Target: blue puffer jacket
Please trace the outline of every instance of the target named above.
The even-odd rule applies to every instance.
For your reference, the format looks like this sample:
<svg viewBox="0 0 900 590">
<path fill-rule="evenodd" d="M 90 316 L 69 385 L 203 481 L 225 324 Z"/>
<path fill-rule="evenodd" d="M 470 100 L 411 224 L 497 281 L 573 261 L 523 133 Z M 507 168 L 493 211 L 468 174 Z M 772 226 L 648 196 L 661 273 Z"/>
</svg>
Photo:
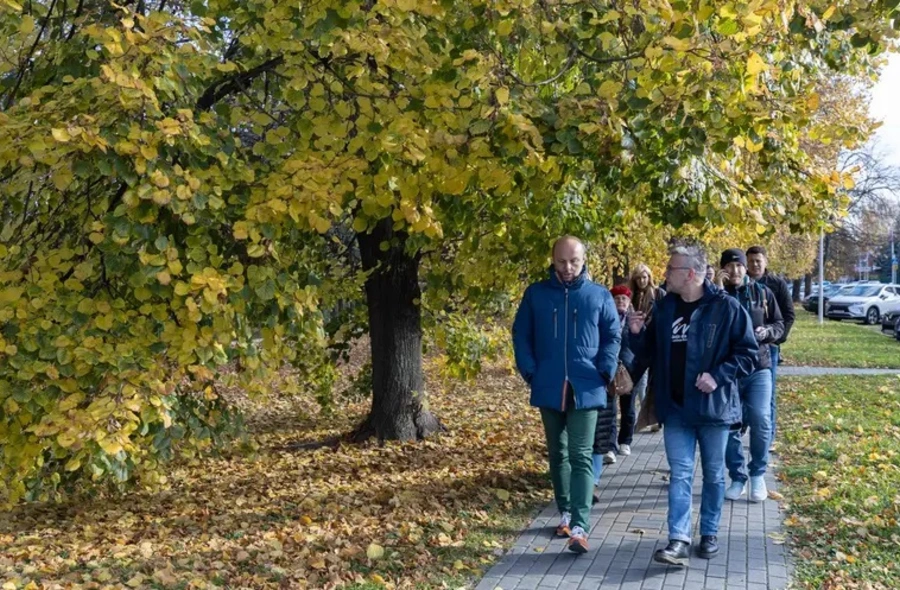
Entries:
<svg viewBox="0 0 900 590">
<path fill-rule="evenodd" d="M 621 339 L 620 324 L 611 294 L 606 288 L 590 281 L 586 276 L 586 268 L 570 285 L 562 284 L 551 266 L 549 279 L 533 284 L 526 289 L 513 325 L 513 341 L 517 366 L 524 379 L 531 387 L 531 406 L 566 411 L 565 382 L 569 382 L 573 389 L 576 409 L 605 407 L 607 400 L 607 386 L 615 372 Z"/>
<path fill-rule="evenodd" d="M 738 390 L 738 380 L 754 371 L 758 350 L 750 317 L 735 298 L 706 281 L 704 285 L 704 294 L 699 305 L 692 315 L 688 333 L 684 390 L 684 404 L 681 408 L 671 400 L 671 335 L 678 296 L 671 293 L 658 302 L 651 325 L 639 335 L 630 334 L 629 339 L 632 350 L 640 361 L 648 362 L 654 375 L 653 384 L 657 419 L 664 424 L 668 415 L 677 414 L 689 425 L 732 425 L 742 422 L 741 402 Z M 705 372 L 710 373 L 719 387 L 708 395 L 695 388 L 696 377 Z"/>
</svg>

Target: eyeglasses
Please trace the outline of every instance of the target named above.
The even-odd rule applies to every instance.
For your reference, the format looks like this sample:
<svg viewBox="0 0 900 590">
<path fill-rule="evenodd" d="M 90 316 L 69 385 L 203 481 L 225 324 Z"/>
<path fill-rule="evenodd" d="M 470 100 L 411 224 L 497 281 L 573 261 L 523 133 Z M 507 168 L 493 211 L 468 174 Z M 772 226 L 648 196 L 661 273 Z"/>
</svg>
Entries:
<svg viewBox="0 0 900 590">
<path fill-rule="evenodd" d="M 666 266 L 665 271 L 666 273 L 670 273 L 671 271 L 678 270 L 691 270 L 691 267 L 675 266 Z"/>
</svg>

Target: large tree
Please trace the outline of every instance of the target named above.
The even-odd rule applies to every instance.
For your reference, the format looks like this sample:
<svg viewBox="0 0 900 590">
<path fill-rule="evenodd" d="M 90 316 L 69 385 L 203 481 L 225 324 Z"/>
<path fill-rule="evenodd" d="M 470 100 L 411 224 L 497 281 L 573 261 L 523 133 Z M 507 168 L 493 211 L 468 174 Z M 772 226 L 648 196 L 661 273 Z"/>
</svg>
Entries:
<svg viewBox="0 0 900 590">
<path fill-rule="evenodd" d="M 212 436 L 227 418 L 213 380 L 225 366 L 248 388 L 264 389 L 269 375 L 286 361 L 315 364 L 327 339 L 344 337 L 361 309 L 347 303 L 362 284 L 373 359 L 373 406 L 361 433 L 400 439 L 423 438 L 440 426 L 425 402 L 421 363 L 422 314 L 490 302 L 540 271 L 552 236 L 567 231 L 595 240 L 637 211 L 673 227 L 699 219 L 764 228 L 771 217 L 802 224 L 840 206 L 833 192 L 842 179 L 808 160 L 798 140 L 818 106 L 813 81 L 825 67 L 865 73 L 890 37 L 895 2 L 730 2 L 639 0 L 620 2 L 370 0 L 309 3 L 253 0 L 165 1 L 40 0 L 24 4 L 3 0 L 0 17 L 5 49 L 0 54 L 0 190 L 3 194 L 0 285 L 0 437 L 5 498 L 40 497 L 66 473 L 126 479 L 135 471 L 148 473 L 181 439 Z"/>
</svg>

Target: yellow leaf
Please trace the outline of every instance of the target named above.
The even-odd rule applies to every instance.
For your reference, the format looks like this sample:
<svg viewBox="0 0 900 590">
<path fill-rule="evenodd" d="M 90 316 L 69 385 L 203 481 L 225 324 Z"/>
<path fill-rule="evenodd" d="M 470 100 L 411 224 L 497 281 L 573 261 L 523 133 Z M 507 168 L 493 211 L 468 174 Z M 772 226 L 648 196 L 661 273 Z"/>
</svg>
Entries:
<svg viewBox="0 0 900 590">
<path fill-rule="evenodd" d="M 818 110 L 820 103 L 820 96 L 816 93 L 812 93 L 806 100 L 807 107 L 812 110 Z"/>
<path fill-rule="evenodd" d="M 140 152 L 143 157 L 148 160 L 154 160 L 157 158 L 158 154 L 156 147 L 151 145 L 144 145 L 140 147 Z"/>
<path fill-rule="evenodd" d="M 822 15 L 822 20 L 827 20 L 833 16 L 836 10 L 836 6 L 835 5 L 831 5 Z"/>
<path fill-rule="evenodd" d="M 510 492 L 504 489 L 497 489 L 495 492 L 497 497 L 502 501 L 508 501 L 510 498 Z"/>
<path fill-rule="evenodd" d="M 754 76 L 767 69 L 768 67 L 761 57 L 755 52 L 751 52 L 751 53 L 747 60 L 746 67 L 747 73 L 752 76 Z"/>
<path fill-rule="evenodd" d="M 368 225 L 367 221 L 361 217 L 356 217 L 353 222 L 352 227 L 355 232 L 359 233 L 363 232 L 367 229 Z"/>
<path fill-rule="evenodd" d="M 138 588 L 143 584 L 144 580 L 144 576 L 138 572 L 130 579 L 126 583 L 126 585 L 132 588 Z"/>
<path fill-rule="evenodd" d="M 171 274 L 167 271 L 162 271 L 156 274 L 156 278 L 162 285 L 166 285 L 170 284 L 171 280 Z"/>
<path fill-rule="evenodd" d="M 309 563 L 309 566 L 314 569 L 323 570 L 327 568 L 327 564 L 323 558 L 320 557 L 315 560 Z"/>
<path fill-rule="evenodd" d="M 156 170 L 151 175 L 151 182 L 159 188 L 165 188 L 169 186 L 170 182 L 169 178 L 163 172 Z"/>
<path fill-rule="evenodd" d="M 376 560 L 382 558 L 384 555 L 384 549 L 382 546 L 375 543 L 371 543 L 367 549 L 367 556 L 369 559 Z"/>
<path fill-rule="evenodd" d="M 467 569 L 467 566 L 461 561 L 463 560 L 456 560 L 453 565 L 454 569 L 459 570 Z"/>
<path fill-rule="evenodd" d="M 497 101 L 500 106 L 504 105 L 508 102 L 509 98 L 509 89 L 506 87 L 501 87 L 496 90 L 495 94 Z"/>
<path fill-rule="evenodd" d="M 60 128 L 55 128 L 50 131 L 53 137 L 57 142 L 65 143 L 71 140 L 71 137 L 66 129 Z"/>
<path fill-rule="evenodd" d="M 60 446 L 64 448 L 68 448 L 75 444 L 76 440 L 76 436 L 70 431 L 60 433 L 57 437 L 57 442 Z"/>
<path fill-rule="evenodd" d="M 248 228 L 247 223 L 242 221 L 234 224 L 233 230 L 233 234 L 234 238 L 240 240 L 247 239 L 248 235 Z"/>
<path fill-rule="evenodd" d="M 109 439 L 104 439 L 97 442 L 103 451 L 109 455 L 115 455 L 119 452 L 123 450 L 122 445 L 118 441 Z"/>
<path fill-rule="evenodd" d="M 598 89 L 598 94 L 602 97 L 608 99 L 612 99 L 619 93 L 622 88 L 622 84 L 611 80 L 605 80 Z"/>
<path fill-rule="evenodd" d="M 670 47 L 675 50 L 680 51 L 685 51 L 691 48 L 691 44 L 690 40 L 686 39 L 680 39 L 676 37 L 672 36 L 667 36 L 663 38 L 662 42 Z"/>
<path fill-rule="evenodd" d="M 146 541 L 140 544 L 140 553 L 144 558 L 148 558 L 152 557 L 153 553 L 153 545 L 150 541 Z"/>
<path fill-rule="evenodd" d="M 34 31 L 35 27 L 35 22 L 34 18 L 30 15 L 23 15 L 20 26 L 20 33 L 23 35 L 30 35 Z"/>
<path fill-rule="evenodd" d="M 375 583 L 381 585 L 385 585 L 386 583 L 383 577 L 376 573 L 374 573 L 370 575 L 370 580 Z"/>
</svg>

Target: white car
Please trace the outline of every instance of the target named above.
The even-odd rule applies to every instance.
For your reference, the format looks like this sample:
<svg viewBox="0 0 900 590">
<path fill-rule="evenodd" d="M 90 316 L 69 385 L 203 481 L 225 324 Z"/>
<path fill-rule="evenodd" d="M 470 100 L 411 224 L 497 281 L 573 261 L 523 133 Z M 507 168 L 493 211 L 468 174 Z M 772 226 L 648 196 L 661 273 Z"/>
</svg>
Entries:
<svg viewBox="0 0 900 590">
<path fill-rule="evenodd" d="M 882 315 L 889 312 L 900 310 L 900 286 L 891 284 L 868 284 L 862 283 L 845 287 L 829 299 L 824 314 L 830 319 L 861 319 L 867 324 L 875 324 L 879 322 Z"/>
</svg>

